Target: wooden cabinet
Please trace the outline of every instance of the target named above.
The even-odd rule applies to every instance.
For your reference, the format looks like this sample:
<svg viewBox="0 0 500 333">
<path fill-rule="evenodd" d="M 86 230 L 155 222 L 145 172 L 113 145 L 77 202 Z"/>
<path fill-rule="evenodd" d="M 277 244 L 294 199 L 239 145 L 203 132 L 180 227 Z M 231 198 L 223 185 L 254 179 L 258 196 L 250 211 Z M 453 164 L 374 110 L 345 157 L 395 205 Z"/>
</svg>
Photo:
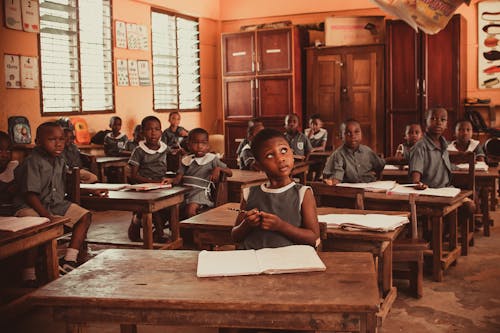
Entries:
<svg viewBox="0 0 500 333">
<path fill-rule="evenodd" d="M 276 127 L 282 130 L 284 118 L 287 114 L 296 113 L 301 117 L 302 113 L 300 58 L 300 48 L 296 28 L 292 28 L 268 29 L 249 32 L 222 34 L 223 107 L 225 122 L 225 138 L 226 158 L 235 159 L 235 151 L 238 144 L 234 139 L 240 139 L 246 136 L 247 121 L 255 117 L 262 118 L 266 127 Z"/>
<path fill-rule="evenodd" d="M 337 147 L 342 143 L 339 134 L 339 125 L 347 119 L 354 118 L 360 122 L 363 133 L 363 142 L 376 151 L 382 152 L 384 147 L 384 135 L 383 82 L 384 50 L 382 45 L 312 48 L 307 49 L 307 74 L 306 78 L 307 88 L 307 118 L 313 114 L 320 114 L 330 138 L 328 144 Z"/>
<path fill-rule="evenodd" d="M 387 21 L 386 37 L 387 35 L 386 72 L 387 84 L 386 89 L 387 153 L 393 154 L 397 146 L 403 139 L 405 125 L 411 122 L 418 122 L 425 125 L 425 111 L 430 108 L 439 106 L 448 109 L 448 131 L 444 133 L 447 138 L 451 138 L 453 134 L 453 126 L 456 120 L 463 117 L 464 113 L 463 106 L 466 90 L 466 22 L 458 13 L 450 21 L 444 30 L 434 35 L 428 35 L 422 32 L 417 33 L 404 22 L 399 20 Z"/>
</svg>

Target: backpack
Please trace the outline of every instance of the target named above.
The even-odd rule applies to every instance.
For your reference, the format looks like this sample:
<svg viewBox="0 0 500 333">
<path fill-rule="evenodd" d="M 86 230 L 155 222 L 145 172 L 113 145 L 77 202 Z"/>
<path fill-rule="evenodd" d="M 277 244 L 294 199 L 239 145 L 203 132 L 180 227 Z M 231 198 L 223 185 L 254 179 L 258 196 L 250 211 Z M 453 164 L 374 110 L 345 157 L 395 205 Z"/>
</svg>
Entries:
<svg viewBox="0 0 500 333">
<path fill-rule="evenodd" d="M 15 144 L 27 144 L 31 143 L 31 131 L 29 122 L 27 118 L 23 116 L 12 116 L 8 118 L 8 130 L 11 141 Z"/>
<path fill-rule="evenodd" d="M 72 125 L 73 123 L 75 134 L 75 142 L 79 144 L 89 144 L 91 141 L 87 123 L 86 123 L 85 119 L 84 119 L 80 117 L 73 117 L 71 120 Z"/>
</svg>

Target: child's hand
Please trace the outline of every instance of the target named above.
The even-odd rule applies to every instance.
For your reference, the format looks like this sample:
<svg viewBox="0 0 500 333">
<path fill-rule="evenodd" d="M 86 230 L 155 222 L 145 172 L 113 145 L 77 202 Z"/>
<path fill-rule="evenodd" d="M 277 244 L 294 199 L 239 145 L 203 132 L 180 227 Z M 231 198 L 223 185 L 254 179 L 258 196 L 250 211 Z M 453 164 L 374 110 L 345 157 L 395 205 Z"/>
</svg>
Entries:
<svg viewBox="0 0 500 333">
<path fill-rule="evenodd" d="M 334 179 L 323 179 L 323 182 L 328 185 L 331 186 L 333 186 L 339 183 L 339 180 L 332 178 Z"/>
<path fill-rule="evenodd" d="M 90 193 L 95 196 L 102 197 L 107 197 L 108 195 L 108 190 L 106 189 L 94 189 L 96 190 L 91 190 L 91 192 Z"/>
<path fill-rule="evenodd" d="M 188 136 L 188 132 L 185 130 L 181 130 L 179 133 L 180 136 L 184 137 Z"/>
<path fill-rule="evenodd" d="M 167 184 L 173 184 L 174 178 L 163 178 L 161 182 L 160 182 L 162 185 Z"/>
<path fill-rule="evenodd" d="M 283 220 L 276 215 L 269 213 L 264 212 L 260 212 L 261 219 L 261 223 L 260 227 L 265 230 L 272 230 L 274 231 L 279 230 L 280 226 L 283 222 Z"/>
<path fill-rule="evenodd" d="M 415 189 L 420 190 L 424 190 L 429 187 L 425 184 L 421 182 L 418 182 L 414 187 Z"/>
<path fill-rule="evenodd" d="M 214 168 L 211 174 L 210 179 L 212 182 L 216 182 L 219 178 L 220 172 L 221 171 L 219 167 L 215 167 L 217 168 Z"/>
<path fill-rule="evenodd" d="M 261 224 L 262 217 L 261 217 L 260 213 L 257 209 L 253 209 L 251 210 L 246 212 L 243 221 L 247 224 L 252 227 L 259 227 Z"/>
</svg>

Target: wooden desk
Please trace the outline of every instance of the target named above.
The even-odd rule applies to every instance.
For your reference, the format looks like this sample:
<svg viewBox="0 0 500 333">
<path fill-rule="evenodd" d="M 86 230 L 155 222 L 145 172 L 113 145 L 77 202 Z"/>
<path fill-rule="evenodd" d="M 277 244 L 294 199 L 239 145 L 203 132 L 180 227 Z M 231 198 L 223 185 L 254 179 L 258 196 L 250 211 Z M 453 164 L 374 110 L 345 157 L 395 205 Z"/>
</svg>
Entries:
<svg viewBox="0 0 500 333">
<path fill-rule="evenodd" d="M 125 169 L 128 164 L 129 157 L 125 156 L 116 157 L 106 156 L 99 156 L 101 157 L 96 157 L 96 161 L 98 173 L 97 175 L 100 182 L 104 183 L 108 182 L 105 173 L 105 169 L 108 167 L 116 167 L 121 169 L 121 173 L 119 181 L 121 183 L 127 183 L 127 178 Z"/>
<path fill-rule="evenodd" d="M 81 196 L 81 205 L 87 209 L 102 210 L 116 210 L 136 212 L 142 212 L 142 219 L 144 248 L 153 249 L 152 220 L 152 213 L 171 207 L 169 221 L 172 234 L 172 242 L 158 246 L 161 248 L 178 248 L 182 247 L 182 242 L 179 231 L 179 204 L 184 201 L 184 194 L 190 190 L 188 187 L 176 186 L 169 189 L 161 189 L 143 192 L 129 191 L 109 191 L 108 197 Z"/>
<path fill-rule="evenodd" d="M 232 177 L 227 177 L 228 187 L 228 202 L 241 202 L 241 190 L 244 188 L 262 184 L 267 181 L 267 177 L 265 173 L 257 171 L 235 169 L 231 169 L 232 173 Z"/>
<path fill-rule="evenodd" d="M 299 183 L 306 185 L 307 175 L 308 174 L 310 165 L 314 164 L 314 162 L 312 161 L 299 161 L 294 163 L 294 166 L 291 173 L 291 176 L 299 178 Z"/>
<path fill-rule="evenodd" d="M 416 197 L 417 214 L 429 217 L 432 225 L 432 238 L 431 243 L 432 249 L 423 253 L 433 256 L 433 277 L 435 281 L 442 281 L 443 277 L 443 272 L 454 262 L 455 262 L 460 254 L 461 248 L 458 244 L 457 227 L 457 210 L 463 203 L 465 199 L 472 195 L 472 191 L 466 190 L 462 190 L 458 195 L 452 198 L 421 195 Z M 379 210 L 392 210 L 399 209 L 409 211 L 408 195 L 389 194 L 377 192 L 365 192 L 365 208 Z M 449 249 L 443 252 L 443 221 L 446 216 L 449 223 L 450 229 Z"/>
<path fill-rule="evenodd" d="M 31 299 L 34 304 L 53 308 L 54 320 L 66 322 L 68 332 L 81 332 L 89 322 L 109 322 L 121 324 L 121 332 L 136 332 L 136 324 L 169 325 L 207 327 L 261 328 L 291 330 L 319 330 L 359 332 L 376 332 L 376 313 L 378 309 L 378 294 L 375 271 L 371 255 L 364 253 L 319 253 L 327 268 L 324 272 L 205 278 L 196 278 L 198 251 L 158 251 L 109 249 L 63 277 L 31 294 Z"/>
</svg>

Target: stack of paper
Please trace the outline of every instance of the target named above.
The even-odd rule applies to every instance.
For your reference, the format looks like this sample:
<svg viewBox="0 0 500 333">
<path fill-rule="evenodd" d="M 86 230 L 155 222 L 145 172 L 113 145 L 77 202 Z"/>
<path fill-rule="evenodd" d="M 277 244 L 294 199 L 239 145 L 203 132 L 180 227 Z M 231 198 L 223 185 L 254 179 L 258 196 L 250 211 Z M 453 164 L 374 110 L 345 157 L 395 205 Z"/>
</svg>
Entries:
<svg viewBox="0 0 500 333">
<path fill-rule="evenodd" d="M 392 231 L 409 222 L 408 218 L 406 216 L 396 215 L 372 214 L 327 214 L 327 215 L 318 215 L 318 221 L 321 222 L 327 223 L 327 227 L 332 228 L 341 228 L 349 230 L 365 230 L 381 232 L 387 232 Z"/>
<path fill-rule="evenodd" d="M 167 188 L 171 188 L 172 184 L 151 183 L 142 183 L 140 184 L 129 185 L 125 186 L 125 190 L 126 189 L 138 191 L 147 191 L 157 189 Z"/>
<path fill-rule="evenodd" d="M 276 248 L 266 248 L 258 250 L 215 251 L 201 251 L 198 256 L 197 277 L 203 277 L 229 276 L 267 274 L 274 274 L 317 271 L 324 271 L 326 268 L 313 247 L 306 245 L 293 245 L 291 246 Z"/>
<path fill-rule="evenodd" d="M 396 181 L 374 181 L 376 182 L 362 183 L 340 183 L 335 186 L 345 187 L 362 188 L 366 190 L 364 191 L 377 191 L 384 192 L 389 190 L 396 186 Z"/>
<path fill-rule="evenodd" d="M 130 186 L 130 184 L 124 184 L 104 183 L 95 183 L 93 184 L 80 184 L 80 188 L 82 189 L 95 190 L 102 190 L 117 191 L 123 189 L 127 186 Z"/>
<path fill-rule="evenodd" d="M 418 190 L 412 187 L 399 185 L 391 189 L 389 193 L 400 194 L 412 194 L 410 193 L 421 195 L 437 196 L 444 197 L 454 197 L 459 194 L 461 190 L 458 188 L 451 187 L 439 188 L 428 188 L 424 190 Z"/>
<path fill-rule="evenodd" d="M 400 170 L 400 167 L 396 165 L 387 164 L 384 166 L 384 170 Z"/>
<path fill-rule="evenodd" d="M 10 216 L 8 217 L 0 217 L 0 230 L 5 231 L 10 231 L 14 232 L 32 227 L 46 223 L 50 221 L 47 217 L 14 217 Z"/>
<path fill-rule="evenodd" d="M 475 171 L 488 171 L 488 165 L 483 161 L 479 161 L 475 163 Z M 458 164 L 455 166 L 459 169 L 457 170 L 469 170 L 469 164 L 467 163 L 461 163 L 463 164 Z"/>
</svg>

